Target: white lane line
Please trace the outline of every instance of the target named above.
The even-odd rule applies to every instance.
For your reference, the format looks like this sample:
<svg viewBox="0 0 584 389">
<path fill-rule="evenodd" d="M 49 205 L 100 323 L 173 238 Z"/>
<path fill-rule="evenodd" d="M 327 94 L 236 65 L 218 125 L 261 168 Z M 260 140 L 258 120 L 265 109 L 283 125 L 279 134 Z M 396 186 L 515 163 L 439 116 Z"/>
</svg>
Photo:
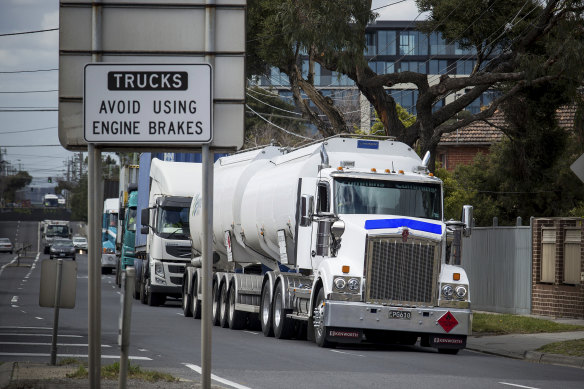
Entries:
<svg viewBox="0 0 584 389">
<path fill-rule="evenodd" d="M 11 304 L 15 304 L 18 303 L 19 297 L 17 296 L 13 296 L 13 298 L 11 300 Z"/>
<path fill-rule="evenodd" d="M 15 263 L 17 261 L 17 257 L 15 257 L 12 261 L 6 264 L 1 267 L 0 268 L 0 277 L 2 273 L 6 267 L 11 265 Z"/>
<path fill-rule="evenodd" d="M 39 346 L 52 345 L 52 343 L 48 343 L 24 342 L 0 342 L 0 345 L 26 345 L 24 346 L 30 345 Z M 58 346 L 77 347 L 88 347 L 88 344 L 61 343 L 57 343 Z M 113 346 L 109 345 L 102 344 L 101 347 L 104 348 L 110 348 Z"/>
<path fill-rule="evenodd" d="M 7 333 L 0 333 L 0 336 L 12 336 L 16 335 L 21 336 L 42 337 L 52 337 L 52 334 L 27 334 Z M 63 335 L 59 334 L 58 336 L 59 338 L 63 337 L 76 338 L 81 338 L 84 336 L 78 335 Z"/>
<path fill-rule="evenodd" d="M 12 308 L 19 308 L 19 306 L 17 305 L 11 305 Z"/>
<path fill-rule="evenodd" d="M 242 332 L 248 333 L 250 334 L 257 335 L 260 333 L 246 330 L 244 330 Z"/>
<path fill-rule="evenodd" d="M 224 379 L 213 374 L 211 374 L 211 379 L 226 385 L 239 389 L 250 389 L 250 388 L 231 381 Z M 200 374 L 201 374 L 202 370 L 199 366 L 193 364 L 183 363 L 185 366 Z"/>
<path fill-rule="evenodd" d="M 364 355 L 349 353 L 350 352 L 346 352 L 335 350 L 329 350 L 332 352 L 343 354 L 352 355 L 350 356 L 364 357 Z"/>
<path fill-rule="evenodd" d="M 40 317 L 35 317 L 35 319 L 40 320 L 44 320 L 44 318 Z"/>
<path fill-rule="evenodd" d="M 0 353 L 0 356 L 18 356 L 33 357 L 31 356 L 38 357 L 49 357 L 51 354 L 39 353 Z M 80 358 L 88 358 L 88 355 L 84 354 L 58 354 L 57 357 Z M 131 360 L 145 360 L 150 361 L 153 359 L 146 357 L 132 356 L 127 357 Z M 101 359 L 118 359 L 121 357 L 118 355 L 101 355 Z"/>
<path fill-rule="evenodd" d="M 526 386 L 515 384 L 503 382 L 499 382 L 499 384 L 511 386 L 516 387 L 528 389 L 540 389 L 534 387 Z"/>
</svg>

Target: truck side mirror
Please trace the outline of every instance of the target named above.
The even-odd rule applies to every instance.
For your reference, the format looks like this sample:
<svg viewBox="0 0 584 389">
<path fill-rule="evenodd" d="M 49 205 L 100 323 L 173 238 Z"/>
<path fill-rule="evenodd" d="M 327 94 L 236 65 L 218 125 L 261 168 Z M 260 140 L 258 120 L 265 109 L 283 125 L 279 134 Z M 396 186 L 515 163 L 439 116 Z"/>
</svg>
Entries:
<svg viewBox="0 0 584 389">
<path fill-rule="evenodd" d="M 473 210 L 473 206 L 469 205 L 464 205 L 462 211 L 462 220 L 460 220 L 464 223 L 463 232 L 464 237 L 470 237 L 472 232 Z"/>
<path fill-rule="evenodd" d="M 118 217 L 120 220 L 124 220 L 125 216 L 125 208 L 121 207 L 119 210 L 119 213 Z"/>
<path fill-rule="evenodd" d="M 310 226 L 312 219 L 313 212 L 312 212 L 314 205 L 314 197 L 311 195 L 302 195 L 301 200 L 301 209 L 300 226 L 305 227 Z"/>
<path fill-rule="evenodd" d="M 141 234 L 146 235 L 149 233 L 149 227 L 147 226 L 142 226 L 140 230 Z"/>
<path fill-rule="evenodd" d="M 149 209 L 147 208 L 141 210 L 141 225 L 144 226 L 149 226 Z"/>
</svg>

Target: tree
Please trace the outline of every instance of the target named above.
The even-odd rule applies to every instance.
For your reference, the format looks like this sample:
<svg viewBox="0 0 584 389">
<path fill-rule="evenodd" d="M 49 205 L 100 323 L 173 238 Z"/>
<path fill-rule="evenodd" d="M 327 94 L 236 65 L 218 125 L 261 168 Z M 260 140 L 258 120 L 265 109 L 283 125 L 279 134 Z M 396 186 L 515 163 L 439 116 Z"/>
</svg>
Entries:
<svg viewBox="0 0 584 389">
<path fill-rule="evenodd" d="M 563 85 L 565 96 L 573 95 L 584 78 L 581 65 L 584 54 L 583 20 L 584 0 L 550 0 L 546 3 L 536 0 L 483 1 L 469 0 L 417 0 L 419 10 L 429 12 L 430 18 L 421 25 L 424 32 L 440 32 L 448 43 L 457 43 L 461 49 L 472 49 L 476 51 L 476 58 L 472 74 L 453 78 L 444 73 L 435 84 L 429 84 L 428 75 L 409 71 L 378 75 L 368 65 L 364 55 L 365 27 L 375 17 L 370 13 L 371 1 L 355 0 L 341 2 L 326 0 L 315 2 L 308 0 L 249 0 L 250 38 L 254 43 L 251 55 L 287 74 L 296 103 L 324 137 L 347 129 L 342 113 L 313 87 L 314 64 L 350 77 L 377 112 L 387 134 L 412 146 L 417 143 L 421 152 L 431 151 L 430 169 L 434 171 L 435 151 L 442 135 L 457 130 L 477 120 L 486 120 L 506 101 L 530 88 L 553 85 Z M 414 84 L 418 91 L 416 122 L 407 128 L 400 122 L 395 100 L 386 92 L 386 88 L 401 84 Z M 488 108 L 456 121 L 450 120 L 490 88 L 500 92 Z M 324 122 L 302 97 L 301 90 L 327 117 L 329 122 Z M 458 92 L 463 92 L 463 96 L 435 110 L 435 104 Z M 301 69 L 300 53 L 308 54 L 307 69 Z"/>
<path fill-rule="evenodd" d="M 87 221 L 88 219 L 88 185 L 87 174 L 83 174 L 77 186 L 72 189 L 70 202 L 72 215 L 71 213 L 72 220 Z"/>
<path fill-rule="evenodd" d="M 2 196 L 5 203 L 11 203 L 15 201 L 17 191 L 23 188 L 31 182 L 32 178 L 28 172 L 24 171 L 20 171 L 13 175 L 0 177 L 0 187 L 2 190 Z"/>
</svg>

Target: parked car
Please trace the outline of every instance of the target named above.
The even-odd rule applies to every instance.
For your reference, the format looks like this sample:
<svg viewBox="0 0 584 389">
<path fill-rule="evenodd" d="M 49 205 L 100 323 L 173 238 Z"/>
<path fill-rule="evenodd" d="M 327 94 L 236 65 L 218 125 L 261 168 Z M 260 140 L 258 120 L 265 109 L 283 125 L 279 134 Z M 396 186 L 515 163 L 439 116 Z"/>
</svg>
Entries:
<svg viewBox="0 0 584 389">
<path fill-rule="evenodd" d="M 13 244 L 11 242 L 9 238 L 0 238 L 0 252 L 8 252 L 12 254 L 14 250 Z"/>
<path fill-rule="evenodd" d="M 86 237 L 80 236 L 74 236 L 72 240 L 74 245 L 75 249 L 79 250 L 83 250 L 87 251 L 88 249 L 88 242 Z"/>
<path fill-rule="evenodd" d="M 76 252 L 75 248 L 71 239 L 60 239 L 53 241 L 53 242 L 50 248 L 50 259 L 57 258 L 71 257 L 74 261 L 76 258 Z"/>
</svg>

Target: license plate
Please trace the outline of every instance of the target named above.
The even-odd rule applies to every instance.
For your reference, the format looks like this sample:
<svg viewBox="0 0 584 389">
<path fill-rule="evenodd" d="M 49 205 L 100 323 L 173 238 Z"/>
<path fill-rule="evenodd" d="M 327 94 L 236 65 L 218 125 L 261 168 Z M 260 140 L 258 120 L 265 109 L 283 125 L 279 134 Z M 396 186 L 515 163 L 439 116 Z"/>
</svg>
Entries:
<svg viewBox="0 0 584 389">
<path fill-rule="evenodd" d="M 389 312 L 389 319 L 399 319 L 410 320 L 411 318 L 411 312 L 407 311 L 391 310 Z"/>
<path fill-rule="evenodd" d="M 65 253 L 60 253 L 59 256 L 65 256 Z"/>
</svg>

